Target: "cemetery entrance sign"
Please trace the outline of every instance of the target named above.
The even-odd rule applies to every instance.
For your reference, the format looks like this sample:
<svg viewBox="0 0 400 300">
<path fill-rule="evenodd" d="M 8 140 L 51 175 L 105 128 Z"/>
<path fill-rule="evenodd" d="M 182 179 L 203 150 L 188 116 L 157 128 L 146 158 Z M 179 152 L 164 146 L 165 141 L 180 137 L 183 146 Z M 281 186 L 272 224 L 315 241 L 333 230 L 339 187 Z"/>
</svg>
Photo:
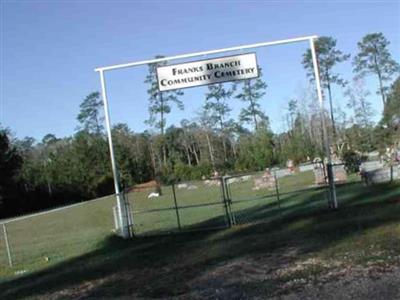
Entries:
<svg viewBox="0 0 400 300">
<path fill-rule="evenodd" d="M 165 63 L 174 60 L 218 54 L 233 51 L 241 51 L 245 50 L 278 45 L 308 41 L 311 52 L 314 71 L 314 75 L 321 116 L 324 141 L 324 147 L 329 168 L 327 174 L 329 185 L 329 202 L 333 208 L 337 208 L 336 196 L 330 149 L 330 143 L 325 120 L 323 95 L 322 92 L 315 43 L 317 36 L 306 36 L 302 37 L 244 45 L 185 54 L 126 63 L 96 68 L 95 71 L 99 73 L 100 77 L 101 89 L 104 106 L 105 118 L 114 182 L 115 193 L 117 201 L 117 216 L 116 229 L 120 231 L 120 235 L 125 238 L 131 237 L 132 233 L 130 229 L 133 223 L 128 207 L 127 201 L 122 196 L 120 189 L 119 175 L 115 157 L 111 130 L 111 126 L 106 89 L 105 72 L 120 69 L 159 63 Z M 171 90 L 236 80 L 244 80 L 258 77 L 259 73 L 257 65 L 256 57 L 254 53 L 249 53 L 245 54 L 228 56 L 199 61 L 190 62 L 174 65 L 162 66 L 157 69 L 158 82 L 160 92 Z"/>
<path fill-rule="evenodd" d="M 203 60 L 180 64 L 158 67 L 157 70 L 158 85 L 160 91 L 165 91 L 218 83 L 230 81 L 242 80 L 256 78 L 258 77 L 258 71 L 256 57 L 255 53 L 251 53 L 247 54 L 221 57 L 213 59 Z"/>
</svg>

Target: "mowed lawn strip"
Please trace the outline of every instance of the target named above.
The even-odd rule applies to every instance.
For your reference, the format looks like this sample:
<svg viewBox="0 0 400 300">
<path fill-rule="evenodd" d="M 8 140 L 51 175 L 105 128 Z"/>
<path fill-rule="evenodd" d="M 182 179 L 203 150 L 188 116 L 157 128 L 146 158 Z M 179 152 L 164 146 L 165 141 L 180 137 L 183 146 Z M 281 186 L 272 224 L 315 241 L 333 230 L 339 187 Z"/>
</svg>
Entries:
<svg viewBox="0 0 400 300">
<path fill-rule="evenodd" d="M 113 195 L 77 206 L 25 219 L 7 224 L 8 237 L 15 267 L 23 272 L 28 272 L 95 250 L 104 238 L 112 234 L 113 222 L 112 207 L 116 204 Z M 226 208 L 221 197 L 220 186 L 206 186 L 202 181 L 194 181 L 186 184 L 197 188 L 192 190 L 176 188 L 176 192 L 179 220 L 178 224 L 171 186 L 162 186 L 162 196 L 157 198 L 148 198 L 149 191 L 128 194 L 128 198 L 131 204 L 131 210 L 140 212 L 134 214 L 134 232 L 138 235 L 164 234 L 179 231 L 179 225 L 182 230 L 198 230 L 210 228 L 219 228 L 227 226 Z M 268 189 L 254 190 L 254 178 L 263 174 L 257 174 L 247 181 L 229 184 L 230 193 L 232 200 L 232 209 L 237 224 L 249 222 L 253 223 L 273 220 L 282 216 L 309 210 L 326 207 L 326 201 L 320 190 L 305 193 L 285 194 L 297 190 L 313 187 L 313 171 L 309 171 L 277 179 L 281 195 L 279 205 L 275 193 L 275 189 Z M 0 233 L 0 280 L 14 273 L 14 269 L 9 269 L 5 244 L 4 236 Z M 209 204 L 200 208 L 191 206 Z"/>
<path fill-rule="evenodd" d="M 301 287 L 305 282 L 312 282 L 342 268 L 363 267 L 377 265 L 381 267 L 400 265 L 400 184 L 386 184 L 367 187 L 361 184 L 352 184 L 338 187 L 338 198 L 342 199 L 340 210 L 329 212 L 324 204 L 324 190 L 314 190 L 289 196 L 282 210 L 282 217 L 272 218 L 270 222 L 253 225 L 241 225 L 225 230 L 123 240 L 112 237 L 104 238 L 93 252 L 52 265 L 35 266 L 43 269 L 15 279 L 10 272 L 0 288 L 3 299 L 56 297 L 72 298 L 84 295 L 94 297 L 104 296 L 115 297 L 126 295 L 138 297 L 181 297 L 186 298 L 207 297 L 206 293 L 221 288 L 230 289 L 235 279 L 236 290 L 251 295 L 279 295 Z"/>
</svg>

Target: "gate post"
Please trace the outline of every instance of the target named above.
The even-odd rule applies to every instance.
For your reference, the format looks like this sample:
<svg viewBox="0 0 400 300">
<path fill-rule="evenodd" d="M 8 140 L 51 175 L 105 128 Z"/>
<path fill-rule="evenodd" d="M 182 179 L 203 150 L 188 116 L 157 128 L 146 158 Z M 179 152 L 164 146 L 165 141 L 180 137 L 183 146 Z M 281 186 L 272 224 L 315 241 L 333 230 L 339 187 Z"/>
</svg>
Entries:
<svg viewBox="0 0 400 300">
<path fill-rule="evenodd" d="M 224 204 L 226 216 L 228 220 L 228 224 L 230 228 L 232 226 L 235 224 L 234 219 L 233 219 L 230 205 L 230 201 L 231 201 L 229 196 L 226 182 L 227 178 L 225 176 L 219 178 L 221 187 L 221 197 Z"/>
<path fill-rule="evenodd" d="M 133 237 L 134 236 L 133 221 L 132 211 L 130 203 L 126 192 L 125 188 L 122 188 L 122 196 L 124 203 L 126 215 L 127 225 L 128 229 L 129 237 Z"/>
<path fill-rule="evenodd" d="M 13 262 L 10 247 L 9 243 L 7 230 L 6 228 L 6 224 L 4 223 L 2 224 L 3 228 L 5 242 L 7 253 L 9 264 L 10 267 L 13 267 Z"/>
<path fill-rule="evenodd" d="M 317 53 L 316 52 L 314 39 L 317 37 L 311 37 L 309 40 L 311 53 L 312 57 L 314 72 L 314 77 L 316 85 L 317 93 L 318 98 L 320 106 L 320 113 L 322 121 L 323 137 L 325 148 L 325 154 L 327 158 L 328 167 L 327 165 L 329 188 L 329 197 L 328 202 L 330 207 L 336 209 L 337 207 L 337 203 L 335 185 L 333 176 L 329 176 L 330 170 L 329 172 L 330 167 L 329 167 L 332 163 L 330 149 L 330 141 L 329 136 L 327 130 L 325 118 L 325 113 L 323 96 L 321 86 L 319 69 Z"/>
<path fill-rule="evenodd" d="M 327 170 L 329 189 L 329 196 L 330 204 L 331 208 L 336 209 L 337 207 L 336 191 L 334 181 L 333 164 L 329 162 L 328 162 L 327 166 Z"/>
<path fill-rule="evenodd" d="M 280 197 L 279 190 L 278 182 L 276 174 L 276 171 L 274 171 L 275 187 L 277 199 L 279 212 L 280 216 L 282 214 L 281 209 Z"/>
<path fill-rule="evenodd" d="M 394 177 L 394 175 L 393 170 L 394 172 L 393 168 L 393 164 L 391 164 L 390 167 L 390 183 L 393 183 Z"/>
<path fill-rule="evenodd" d="M 128 215 L 127 210 L 126 203 L 121 195 L 119 181 L 119 175 L 117 167 L 116 159 L 115 159 L 113 143 L 112 139 L 111 124 L 110 120 L 108 104 L 105 81 L 104 76 L 104 71 L 102 70 L 98 73 L 100 74 L 101 88 L 104 110 L 105 122 L 106 120 L 107 137 L 109 146 L 109 150 L 111 162 L 112 171 L 114 182 L 114 186 L 117 203 L 120 232 L 121 236 L 126 239 L 131 237 L 129 226 Z"/>
<path fill-rule="evenodd" d="M 181 231 L 181 225 L 179 211 L 177 204 L 176 193 L 175 189 L 175 185 L 176 184 L 172 183 L 172 189 L 174 201 L 175 211 L 176 213 L 177 223 L 179 231 Z"/>
</svg>

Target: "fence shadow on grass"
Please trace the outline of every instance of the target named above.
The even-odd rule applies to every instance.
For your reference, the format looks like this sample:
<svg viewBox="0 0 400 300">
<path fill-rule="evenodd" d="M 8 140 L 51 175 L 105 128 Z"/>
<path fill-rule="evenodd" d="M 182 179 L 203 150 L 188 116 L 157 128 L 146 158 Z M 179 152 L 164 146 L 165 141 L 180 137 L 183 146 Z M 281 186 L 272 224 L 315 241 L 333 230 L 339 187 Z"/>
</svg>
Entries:
<svg viewBox="0 0 400 300">
<path fill-rule="evenodd" d="M 302 199 L 290 194 L 282 202 L 282 218 L 273 218 L 278 209 L 270 205 L 264 210 L 247 208 L 246 214 L 253 213 L 255 219 L 271 218 L 271 222 L 250 226 L 240 226 L 220 232 L 191 232 L 178 235 L 137 238 L 125 240 L 109 236 L 98 250 L 66 261 L 43 270 L 18 278 L 0 284 L 0 299 L 21 299 L 29 296 L 46 298 L 46 293 L 53 293 L 68 289 L 68 294 L 58 294 L 69 298 L 89 296 L 93 298 L 100 297 L 116 297 L 126 295 L 134 295 L 144 297 L 172 297 L 190 291 L 190 281 L 200 277 L 207 269 L 211 269 L 222 262 L 243 257 L 263 255 L 276 251 L 280 253 L 289 247 L 296 247 L 300 253 L 308 253 L 328 248 L 344 239 L 349 239 L 365 230 L 400 221 L 400 206 L 398 202 L 400 194 L 400 185 L 383 185 L 366 188 L 355 185 L 351 185 L 338 188 L 338 195 L 352 195 L 344 199 L 339 210 L 332 212 L 326 208 L 322 191 L 315 191 Z M 311 210 L 306 204 L 322 202 Z M 285 203 L 294 203 L 286 207 Z M 299 228 L 295 224 L 303 224 Z"/>
</svg>

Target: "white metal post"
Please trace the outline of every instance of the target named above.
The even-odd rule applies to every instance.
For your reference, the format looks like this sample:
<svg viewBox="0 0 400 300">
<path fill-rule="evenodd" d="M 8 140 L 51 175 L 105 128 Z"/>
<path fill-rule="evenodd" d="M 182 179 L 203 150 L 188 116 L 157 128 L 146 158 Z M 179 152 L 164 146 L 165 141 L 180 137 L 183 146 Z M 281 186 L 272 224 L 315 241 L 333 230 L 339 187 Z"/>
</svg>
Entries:
<svg viewBox="0 0 400 300">
<path fill-rule="evenodd" d="M 114 223 L 115 230 L 119 230 L 119 220 L 118 213 L 119 215 L 118 211 L 118 207 L 117 206 L 113 206 L 112 211 L 113 211 Z"/>
<path fill-rule="evenodd" d="M 3 229 L 5 241 L 6 248 L 8 257 L 9 265 L 11 267 L 13 267 L 13 263 L 12 259 L 11 252 L 9 244 L 7 231 L 5 223 L 1 224 L 3 225 Z"/>
<path fill-rule="evenodd" d="M 314 70 L 314 74 L 316 85 L 321 114 L 323 130 L 324 141 L 326 154 L 327 155 L 328 165 L 331 165 L 330 145 L 328 132 L 327 131 L 325 118 L 325 114 L 323 98 L 320 80 L 319 68 L 318 63 L 315 47 L 314 41 L 315 37 L 309 39 L 312 58 Z M 328 181 L 330 192 L 330 201 L 332 202 L 333 208 L 337 208 L 336 190 L 335 189 L 334 178 L 328 177 Z"/>
<path fill-rule="evenodd" d="M 113 144 L 111 130 L 109 111 L 104 76 L 104 72 L 102 69 L 100 72 L 101 88 L 104 107 L 106 126 L 108 138 L 111 163 L 114 181 L 114 186 L 117 200 L 118 214 L 120 231 L 123 238 L 128 238 L 130 237 L 128 225 L 126 206 L 124 203 L 124 200 L 120 193 L 119 180 L 119 176 L 116 164 Z"/>
</svg>

